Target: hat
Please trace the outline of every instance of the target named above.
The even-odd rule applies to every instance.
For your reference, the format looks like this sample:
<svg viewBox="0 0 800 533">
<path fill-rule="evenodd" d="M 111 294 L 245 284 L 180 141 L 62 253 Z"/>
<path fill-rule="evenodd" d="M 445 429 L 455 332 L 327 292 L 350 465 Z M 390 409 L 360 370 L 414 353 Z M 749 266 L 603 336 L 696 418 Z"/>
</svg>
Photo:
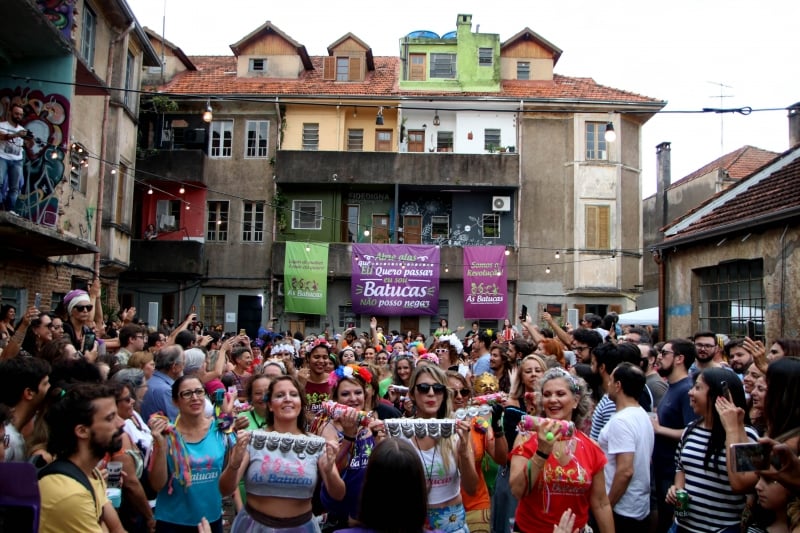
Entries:
<svg viewBox="0 0 800 533">
<path fill-rule="evenodd" d="M 64 296 L 63 303 L 67 308 L 69 315 L 75 306 L 82 304 L 90 304 L 91 300 L 87 292 L 79 289 L 76 289 L 71 291 Z"/>
</svg>

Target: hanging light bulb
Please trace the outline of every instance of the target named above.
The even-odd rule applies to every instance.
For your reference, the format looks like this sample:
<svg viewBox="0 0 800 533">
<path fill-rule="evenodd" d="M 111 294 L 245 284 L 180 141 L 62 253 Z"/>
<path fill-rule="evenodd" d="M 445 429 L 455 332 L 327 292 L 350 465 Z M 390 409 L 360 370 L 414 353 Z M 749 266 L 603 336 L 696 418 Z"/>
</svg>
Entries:
<svg viewBox="0 0 800 533">
<path fill-rule="evenodd" d="M 614 127 L 612 122 L 608 122 L 606 126 L 604 137 L 607 142 L 612 142 L 616 141 L 617 136 L 614 130 Z"/>
<path fill-rule="evenodd" d="M 187 202 L 185 205 L 185 209 L 188 210 L 190 210 L 190 204 Z"/>
<path fill-rule="evenodd" d="M 447 265 L 445 265 L 445 273 L 448 273 L 449 271 L 449 266 Z"/>
<path fill-rule="evenodd" d="M 202 116 L 203 121 L 210 123 L 213 119 L 213 112 L 212 108 L 210 104 L 210 100 L 207 100 L 207 105 L 205 110 Z"/>
<path fill-rule="evenodd" d="M 307 244 L 305 248 L 306 253 L 311 251 L 311 248 L 309 244 Z"/>
<path fill-rule="evenodd" d="M 383 108 L 384 107 L 380 106 L 377 113 L 376 118 L 376 125 L 384 125 Z"/>
<path fill-rule="evenodd" d="M 560 251 L 557 250 L 555 253 L 555 259 L 560 259 Z"/>
<path fill-rule="evenodd" d="M 51 153 L 51 158 L 54 159 L 58 159 L 59 157 L 58 151 L 54 147 L 53 151 Z"/>
<path fill-rule="evenodd" d="M 549 274 L 551 270 L 549 266 L 550 265 L 546 266 L 545 273 L 548 274 Z"/>
<path fill-rule="evenodd" d="M 114 175 L 118 172 L 117 171 L 116 168 L 112 168 L 111 170 L 111 174 Z"/>
<path fill-rule="evenodd" d="M 438 114 L 438 110 L 436 110 L 435 113 L 433 120 L 433 125 L 435 126 L 439 126 L 440 124 L 440 118 Z"/>
<path fill-rule="evenodd" d="M 182 194 L 186 193 L 185 192 L 185 188 L 182 184 L 179 190 L 179 193 Z"/>
<path fill-rule="evenodd" d="M 511 253 L 510 249 L 506 248 L 504 253 L 505 253 L 506 256 L 509 256 Z"/>
<path fill-rule="evenodd" d="M 363 233 L 364 236 L 367 237 L 370 235 L 370 231 L 367 229 L 365 229 Z"/>
<path fill-rule="evenodd" d="M 147 194 L 150 195 L 151 195 L 155 192 L 154 191 L 152 187 L 152 185 L 148 190 Z"/>
<path fill-rule="evenodd" d="M 221 219 L 217 219 L 216 222 L 217 225 L 221 225 L 222 224 L 222 220 Z"/>
</svg>

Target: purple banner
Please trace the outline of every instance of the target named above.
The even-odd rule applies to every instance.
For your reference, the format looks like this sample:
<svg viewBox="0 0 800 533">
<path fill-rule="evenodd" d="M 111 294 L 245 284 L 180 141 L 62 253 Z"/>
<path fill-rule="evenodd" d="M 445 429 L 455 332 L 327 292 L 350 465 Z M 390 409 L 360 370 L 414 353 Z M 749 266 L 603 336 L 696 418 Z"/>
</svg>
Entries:
<svg viewBox="0 0 800 533">
<path fill-rule="evenodd" d="M 437 315 L 438 311 L 440 251 L 436 246 L 388 244 L 352 244 L 352 274 L 351 295 L 353 311 L 360 314 L 391 316 L 414 315 Z"/>
<path fill-rule="evenodd" d="M 508 317 L 507 304 L 507 281 L 505 247 L 501 246 L 480 246 L 476 247 L 464 247 L 463 277 L 464 285 L 464 316 L 468 319 L 503 319 Z"/>
</svg>

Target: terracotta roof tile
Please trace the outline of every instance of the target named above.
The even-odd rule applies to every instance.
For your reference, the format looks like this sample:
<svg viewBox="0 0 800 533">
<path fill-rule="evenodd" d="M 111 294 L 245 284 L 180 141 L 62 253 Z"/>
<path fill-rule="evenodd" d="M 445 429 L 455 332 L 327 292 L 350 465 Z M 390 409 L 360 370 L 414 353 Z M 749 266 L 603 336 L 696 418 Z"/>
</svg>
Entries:
<svg viewBox="0 0 800 533">
<path fill-rule="evenodd" d="M 778 153 L 747 145 L 722 156 L 698 169 L 670 185 L 668 189 L 676 187 L 720 169 L 727 171 L 728 177 L 734 179 L 740 179 L 751 174 L 756 170 L 768 163 L 778 156 Z"/>
<path fill-rule="evenodd" d="M 197 68 L 197 72 L 182 72 L 170 81 L 157 89 L 163 92 L 192 95 L 242 95 L 329 96 L 382 97 L 437 96 L 486 97 L 516 99 L 520 98 L 573 101 L 632 103 L 663 107 L 664 101 L 597 84 L 592 78 L 578 78 L 555 75 L 553 81 L 524 81 L 510 80 L 502 81 L 500 92 L 412 91 L 399 89 L 400 61 L 398 57 L 375 56 L 375 70 L 368 72 L 364 82 L 335 82 L 322 79 L 322 56 L 311 57 L 314 70 L 306 70 L 296 79 L 258 78 L 241 78 L 236 76 L 236 58 L 232 56 L 190 56 Z"/>
<path fill-rule="evenodd" d="M 705 206 L 721 195 L 733 192 L 734 196 L 679 232 L 665 239 L 663 243 L 668 244 L 670 240 L 681 239 L 695 234 L 699 235 L 713 229 L 749 218 L 756 219 L 793 209 L 800 209 L 800 187 L 797 186 L 800 181 L 800 158 L 797 158 L 749 187 L 747 182 L 756 178 L 758 171 L 741 180 L 731 189 L 722 191 L 703 204 Z"/>
</svg>

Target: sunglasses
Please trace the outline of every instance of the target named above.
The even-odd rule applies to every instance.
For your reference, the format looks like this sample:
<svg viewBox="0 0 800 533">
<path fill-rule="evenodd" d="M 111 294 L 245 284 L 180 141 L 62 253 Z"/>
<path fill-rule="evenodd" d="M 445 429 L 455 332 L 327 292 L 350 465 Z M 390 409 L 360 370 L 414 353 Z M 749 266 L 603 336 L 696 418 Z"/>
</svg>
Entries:
<svg viewBox="0 0 800 533">
<path fill-rule="evenodd" d="M 183 399 L 189 399 L 195 396 L 199 398 L 205 397 L 205 390 L 201 388 L 197 388 L 199 389 L 187 390 L 181 391 L 178 396 Z"/>
<path fill-rule="evenodd" d="M 88 311 L 92 311 L 93 309 L 93 305 L 77 305 L 73 308 L 76 309 L 80 312 Z"/>
<path fill-rule="evenodd" d="M 446 391 L 446 386 L 438 383 L 434 384 L 420 383 L 415 385 L 416 391 L 422 394 L 428 394 L 432 388 L 435 394 L 442 394 Z"/>
<path fill-rule="evenodd" d="M 437 348 L 436 350 L 435 348 L 435 353 L 449 353 L 449 350 L 445 348 Z"/>
<path fill-rule="evenodd" d="M 464 388 L 459 390 L 454 389 L 450 389 L 454 396 L 467 397 L 469 397 L 471 392 L 468 388 Z"/>
</svg>

